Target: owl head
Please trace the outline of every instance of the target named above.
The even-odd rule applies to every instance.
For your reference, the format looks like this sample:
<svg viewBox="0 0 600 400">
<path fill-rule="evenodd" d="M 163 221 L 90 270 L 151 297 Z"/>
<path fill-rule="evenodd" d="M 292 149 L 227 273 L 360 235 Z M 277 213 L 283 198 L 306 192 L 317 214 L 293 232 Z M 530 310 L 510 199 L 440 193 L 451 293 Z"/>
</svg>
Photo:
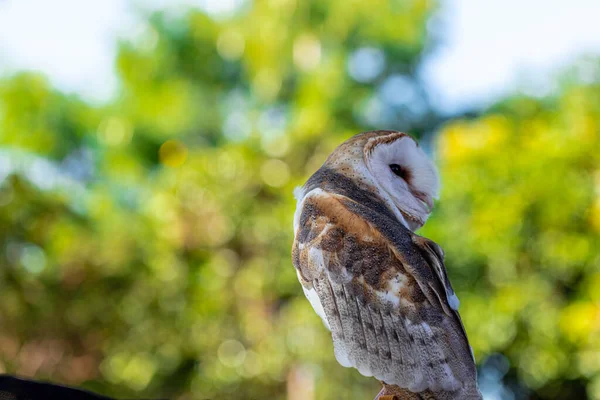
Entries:
<svg viewBox="0 0 600 400">
<path fill-rule="evenodd" d="M 429 159 L 413 138 L 407 134 L 395 131 L 373 131 L 357 135 L 340 145 L 330 156 L 325 164 L 355 181 L 357 185 L 378 195 L 409 229 L 414 230 L 419 228 L 425 223 L 433 208 L 433 200 L 438 197 L 439 186 L 439 177 L 435 166 Z"/>
</svg>

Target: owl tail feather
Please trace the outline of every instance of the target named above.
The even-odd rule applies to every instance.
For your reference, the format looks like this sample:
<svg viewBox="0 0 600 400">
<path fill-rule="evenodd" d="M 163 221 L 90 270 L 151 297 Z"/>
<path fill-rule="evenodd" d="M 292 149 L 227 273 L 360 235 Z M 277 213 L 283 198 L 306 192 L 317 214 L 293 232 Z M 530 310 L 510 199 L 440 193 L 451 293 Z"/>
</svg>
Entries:
<svg viewBox="0 0 600 400">
<path fill-rule="evenodd" d="M 374 400 L 459 400 L 479 400 L 483 398 L 476 387 L 464 387 L 454 392 L 442 391 L 435 391 L 427 390 L 417 393 L 412 392 L 407 389 L 399 387 L 395 385 L 389 385 L 383 382 L 382 381 L 383 387 Z"/>
</svg>

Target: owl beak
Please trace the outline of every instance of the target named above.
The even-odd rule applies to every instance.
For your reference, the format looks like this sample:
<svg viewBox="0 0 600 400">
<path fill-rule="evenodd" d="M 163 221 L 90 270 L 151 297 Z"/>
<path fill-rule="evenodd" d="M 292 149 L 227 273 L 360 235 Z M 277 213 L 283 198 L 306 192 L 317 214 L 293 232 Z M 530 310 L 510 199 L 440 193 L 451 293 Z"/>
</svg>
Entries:
<svg viewBox="0 0 600 400">
<path fill-rule="evenodd" d="M 429 196 L 422 192 L 414 192 L 415 197 L 424 203 L 427 207 L 427 212 L 431 212 L 434 206 L 433 199 L 431 196 Z"/>
</svg>

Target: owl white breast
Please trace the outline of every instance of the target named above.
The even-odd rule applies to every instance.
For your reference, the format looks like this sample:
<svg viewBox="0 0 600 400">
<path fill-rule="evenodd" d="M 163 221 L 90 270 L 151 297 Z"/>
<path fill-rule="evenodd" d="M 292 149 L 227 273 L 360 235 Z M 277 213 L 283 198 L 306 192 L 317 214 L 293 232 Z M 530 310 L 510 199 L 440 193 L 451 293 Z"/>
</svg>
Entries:
<svg viewBox="0 0 600 400">
<path fill-rule="evenodd" d="M 432 209 L 439 187 L 439 179 L 434 165 L 411 137 L 403 133 L 392 131 L 375 131 L 357 135 L 340 145 L 329 157 L 324 164 L 295 194 L 298 201 L 294 221 L 293 263 L 307 298 L 332 334 L 335 356 L 341 365 L 358 369 L 364 376 L 373 376 L 384 383 L 384 390 L 406 390 L 410 393 L 430 393 L 437 398 L 480 399 L 476 384 L 476 370 L 469 344 L 457 310 L 458 301 L 448 279 L 443 261 L 443 252 L 437 244 L 412 232 L 425 223 Z"/>
</svg>

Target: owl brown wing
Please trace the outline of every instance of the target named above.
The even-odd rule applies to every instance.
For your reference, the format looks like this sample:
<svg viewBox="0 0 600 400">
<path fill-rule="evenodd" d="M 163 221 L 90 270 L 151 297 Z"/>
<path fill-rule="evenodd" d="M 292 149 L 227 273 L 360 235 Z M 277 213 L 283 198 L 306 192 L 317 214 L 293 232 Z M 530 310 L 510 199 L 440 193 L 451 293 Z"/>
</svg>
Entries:
<svg viewBox="0 0 600 400">
<path fill-rule="evenodd" d="M 357 368 L 364 376 L 374 376 L 382 381 L 418 392 L 426 389 L 452 391 L 469 386 L 476 387 L 475 365 L 465 332 L 458 314 L 450 305 L 448 299 L 454 295 L 444 268 L 441 249 L 433 242 L 414 234 L 395 221 L 340 195 L 330 194 L 317 190 L 305 196 L 297 224 L 293 255 L 294 265 L 307 296 L 332 333 L 336 359 L 344 366 Z"/>
</svg>

